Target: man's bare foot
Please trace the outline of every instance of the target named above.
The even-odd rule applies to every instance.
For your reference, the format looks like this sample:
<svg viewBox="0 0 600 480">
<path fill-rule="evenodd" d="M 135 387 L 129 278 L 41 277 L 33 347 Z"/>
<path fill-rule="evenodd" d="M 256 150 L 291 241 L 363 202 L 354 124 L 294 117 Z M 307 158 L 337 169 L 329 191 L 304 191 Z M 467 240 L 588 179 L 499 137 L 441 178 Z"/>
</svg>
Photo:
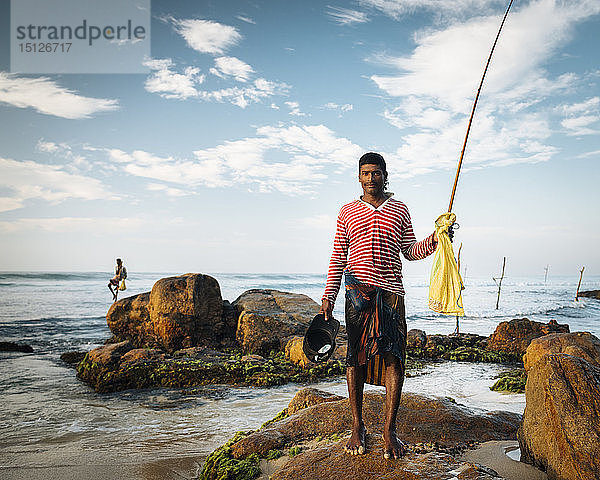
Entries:
<svg viewBox="0 0 600 480">
<path fill-rule="evenodd" d="M 395 432 L 387 432 L 383 434 L 384 446 L 384 458 L 387 459 L 392 459 L 390 458 L 398 459 L 405 455 L 407 450 L 406 446 L 403 442 L 398 439 Z"/>
<path fill-rule="evenodd" d="M 353 428 L 352 434 L 350 438 L 344 447 L 345 452 L 351 455 L 361 455 L 365 453 L 366 449 L 366 430 L 363 424 L 357 428 Z"/>
</svg>

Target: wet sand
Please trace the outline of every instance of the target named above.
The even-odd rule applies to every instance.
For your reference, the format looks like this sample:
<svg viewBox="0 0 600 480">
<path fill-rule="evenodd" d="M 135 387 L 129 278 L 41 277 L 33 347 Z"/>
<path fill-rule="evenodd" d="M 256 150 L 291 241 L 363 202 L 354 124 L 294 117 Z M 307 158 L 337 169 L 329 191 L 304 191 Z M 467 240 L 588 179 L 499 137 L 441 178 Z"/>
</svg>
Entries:
<svg viewBox="0 0 600 480">
<path fill-rule="evenodd" d="M 206 457 L 177 457 L 138 464 L 119 464 L 118 458 L 111 464 L 65 465 L 43 466 L 15 466 L 0 468 L 0 475 L 3 480 L 45 480 L 49 479 L 72 480 L 116 480 L 120 479 L 135 480 L 192 480 L 197 479 Z M 482 444 L 476 449 L 467 451 L 457 460 L 481 464 L 493 469 L 506 480 L 548 480 L 547 474 L 530 465 L 514 460 L 505 454 L 505 451 L 518 448 L 518 441 L 490 441 Z M 275 461 L 260 461 L 263 472 L 259 480 L 266 480 L 289 459 L 287 455 Z"/>
<path fill-rule="evenodd" d="M 477 463 L 493 469 L 506 480 L 548 480 L 547 474 L 532 466 L 519 461 L 514 460 L 504 453 L 519 447 L 517 440 L 513 441 L 491 441 L 482 443 L 477 449 L 467 451 L 457 460 Z"/>
<path fill-rule="evenodd" d="M 179 457 L 139 464 L 119 464 L 119 458 L 112 464 L 66 465 L 44 466 L 25 466 L 5 467 L 0 469 L 0 477 L 4 480 L 119 480 L 192 480 L 197 479 L 205 459 L 204 457 Z"/>
</svg>

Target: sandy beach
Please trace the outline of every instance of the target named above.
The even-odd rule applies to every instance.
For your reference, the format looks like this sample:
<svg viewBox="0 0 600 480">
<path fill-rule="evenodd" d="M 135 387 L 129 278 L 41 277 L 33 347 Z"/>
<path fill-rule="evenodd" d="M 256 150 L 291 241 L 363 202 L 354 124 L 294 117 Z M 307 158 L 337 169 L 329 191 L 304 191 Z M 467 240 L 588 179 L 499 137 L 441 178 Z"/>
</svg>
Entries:
<svg viewBox="0 0 600 480">
<path fill-rule="evenodd" d="M 506 480 L 547 480 L 547 474 L 534 467 L 513 459 L 505 453 L 518 449 L 519 445 L 517 441 L 491 441 L 483 443 L 477 448 L 473 450 L 469 450 L 459 457 L 459 460 L 476 463 L 492 468 Z"/>
</svg>

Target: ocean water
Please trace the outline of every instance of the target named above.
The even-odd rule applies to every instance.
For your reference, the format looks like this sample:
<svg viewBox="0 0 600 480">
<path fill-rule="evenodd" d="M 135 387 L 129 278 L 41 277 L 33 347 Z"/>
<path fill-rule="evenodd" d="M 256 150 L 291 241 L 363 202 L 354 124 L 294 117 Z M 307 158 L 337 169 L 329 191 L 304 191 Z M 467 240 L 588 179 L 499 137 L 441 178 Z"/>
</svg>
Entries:
<svg viewBox="0 0 600 480">
<path fill-rule="evenodd" d="M 131 464 L 158 460 L 195 457 L 199 463 L 236 431 L 256 428 L 282 410 L 302 385 L 292 384 L 271 388 L 205 387 L 190 395 L 175 389 L 160 389 L 98 394 L 77 379 L 74 371 L 59 359 L 61 353 L 73 350 L 88 350 L 102 344 L 110 335 L 104 318 L 112 299 L 106 286 L 110 272 L 88 273 L 0 272 L 0 340 L 31 344 L 35 351 L 31 354 L 0 352 L 0 472 L 14 472 L 21 468 L 42 468 L 59 466 Z M 592 299 L 574 300 L 577 278 L 550 277 L 546 283 L 540 278 L 508 278 L 504 280 L 499 310 L 495 309 L 497 289 L 492 279 L 467 278 L 464 299 L 467 315 L 461 322 L 461 331 L 489 336 L 501 321 L 524 317 L 543 322 L 553 319 L 569 324 L 571 331 L 588 331 L 600 337 L 600 302 Z M 447 362 L 427 365 L 417 375 L 406 379 L 404 390 L 428 395 L 449 396 L 474 409 L 524 411 L 524 395 L 495 393 L 488 389 L 503 366 Z M 261 274 L 216 274 L 224 298 L 231 301 L 250 288 L 269 288 L 305 294 L 318 301 L 325 281 L 325 275 Z M 429 333 L 452 333 L 456 318 L 438 315 L 427 309 L 427 279 L 412 278 L 405 284 L 408 328 L 421 328 Z M 123 296 L 149 291 L 157 279 L 178 273 L 131 273 Z M 345 379 L 339 378 L 316 384 L 318 388 L 346 396 Z M 582 290 L 599 288 L 600 276 L 583 278 Z M 339 302 L 333 314 L 343 320 L 343 302 Z"/>
</svg>

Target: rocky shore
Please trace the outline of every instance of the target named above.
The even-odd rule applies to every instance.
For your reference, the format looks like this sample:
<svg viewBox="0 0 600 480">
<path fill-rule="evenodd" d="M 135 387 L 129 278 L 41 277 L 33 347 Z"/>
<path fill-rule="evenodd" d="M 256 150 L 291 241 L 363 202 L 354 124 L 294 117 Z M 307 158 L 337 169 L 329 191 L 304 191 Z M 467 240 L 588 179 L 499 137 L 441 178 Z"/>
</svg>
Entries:
<svg viewBox="0 0 600 480">
<path fill-rule="evenodd" d="M 528 373 L 526 388 L 526 407 L 524 415 L 499 411 L 478 411 L 459 404 L 449 398 L 432 398 L 403 393 L 396 428 L 399 436 L 410 447 L 407 455 L 398 460 L 383 460 L 381 433 L 384 416 L 384 394 L 376 392 L 365 393 L 363 409 L 367 431 L 367 454 L 349 457 L 343 447 L 350 433 L 351 417 L 348 399 L 310 388 L 300 390 L 284 411 L 255 431 L 239 432 L 209 456 L 199 478 L 206 480 L 225 478 L 279 480 L 305 478 L 324 480 L 344 478 L 401 480 L 410 479 L 439 479 L 574 480 L 599 478 L 600 464 L 597 454 L 600 448 L 600 340 L 586 332 L 550 334 L 534 339 L 525 352 L 525 368 Z M 516 448 L 516 438 L 521 451 L 521 463 L 508 459 L 499 446 L 510 445 Z"/>
<path fill-rule="evenodd" d="M 367 432 L 367 454 L 349 457 L 342 448 L 350 432 L 352 422 L 348 399 L 307 388 L 299 391 L 290 404 L 278 417 L 254 432 L 239 432 L 222 447 L 218 449 L 207 459 L 200 478 L 210 480 L 221 478 L 256 479 L 265 470 L 273 470 L 269 477 L 273 479 L 337 479 L 341 478 L 366 479 L 380 478 L 393 479 L 429 479 L 452 478 L 487 479 L 498 478 L 494 472 L 482 466 L 458 461 L 456 457 L 479 442 L 514 438 L 522 416 L 514 413 L 474 411 L 447 398 L 430 398 L 413 394 L 403 394 L 398 416 L 397 434 L 410 445 L 410 452 L 400 460 L 383 460 L 382 432 L 385 396 L 381 393 L 365 393 L 363 408 Z"/>
<path fill-rule="evenodd" d="M 105 345 L 88 352 L 67 352 L 61 358 L 77 367 L 79 378 L 99 392 L 110 392 L 136 388 L 170 387 L 189 388 L 210 384 L 270 386 L 293 382 L 310 382 L 345 373 L 346 334 L 343 326 L 338 335 L 338 347 L 329 361 L 323 364 L 311 364 L 302 351 L 303 335 L 310 321 L 319 309 L 319 305 L 305 295 L 274 290 L 257 289 L 246 291 L 232 302 L 222 299 L 218 282 L 210 276 L 201 274 L 186 274 L 161 279 L 155 283 L 151 291 L 122 299 L 111 306 L 107 314 L 107 323 L 113 335 Z M 551 321 L 547 325 L 523 318 L 501 323 L 490 338 L 473 334 L 429 335 L 421 330 L 409 330 L 407 344 L 408 376 L 419 366 L 419 362 L 441 360 L 503 363 L 514 369 L 522 366 L 522 356 L 532 339 L 553 332 L 568 332 L 568 326 Z M 508 379 L 498 384 L 497 389 L 524 391 L 524 377 L 508 371 Z"/>
<path fill-rule="evenodd" d="M 381 435 L 384 411 L 384 394 L 373 392 L 365 393 L 364 412 L 367 425 L 367 454 L 349 458 L 342 449 L 350 428 L 351 419 L 348 399 L 312 389 L 301 389 L 286 409 L 256 431 L 239 432 L 207 458 L 200 479 L 384 478 L 389 479 L 482 479 L 503 478 L 497 470 L 467 459 L 480 457 L 467 454 L 483 442 L 489 452 L 508 440 L 518 444 L 524 461 L 538 468 L 534 471 L 552 480 L 599 478 L 600 424 L 600 340 L 587 332 L 574 332 L 552 320 L 545 324 L 523 318 L 500 323 L 490 337 L 469 334 L 437 335 L 414 329 L 409 332 L 407 346 L 409 361 L 407 375 L 417 374 L 420 362 L 459 361 L 500 363 L 508 367 L 492 388 L 502 391 L 525 391 L 526 407 L 523 416 L 514 413 L 477 411 L 447 398 L 433 398 L 403 393 L 397 427 L 398 435 L 409 444 L 409 453 L 400 460 L 383 461 Z M 335 355 L 326 363 L 314 365 L 302 353 L 302 335 L 320 306 L 305 295 L 270 290 L 249 290 L 232 302 L 222 299 L 216 279 L 203 274 L 188 274 L 159 280 L 149 292 L 120 300 L 111 306 L 106 319 L 113 336 L 105 345 L 88 352 L 69 352 L 60 358 L 77 367 L 78 377 L 102 393 L 134 388 L 177 387 L 193 392 L 196 385 L 219 384 L 271 386 L 290 382 L 307 383 L 343 374 L 347 337 L 342 327 Z M 507 480 L 543 477 L 523 473 L 517 461 L 516 474 L 505 473 Z"/>
</svg>

